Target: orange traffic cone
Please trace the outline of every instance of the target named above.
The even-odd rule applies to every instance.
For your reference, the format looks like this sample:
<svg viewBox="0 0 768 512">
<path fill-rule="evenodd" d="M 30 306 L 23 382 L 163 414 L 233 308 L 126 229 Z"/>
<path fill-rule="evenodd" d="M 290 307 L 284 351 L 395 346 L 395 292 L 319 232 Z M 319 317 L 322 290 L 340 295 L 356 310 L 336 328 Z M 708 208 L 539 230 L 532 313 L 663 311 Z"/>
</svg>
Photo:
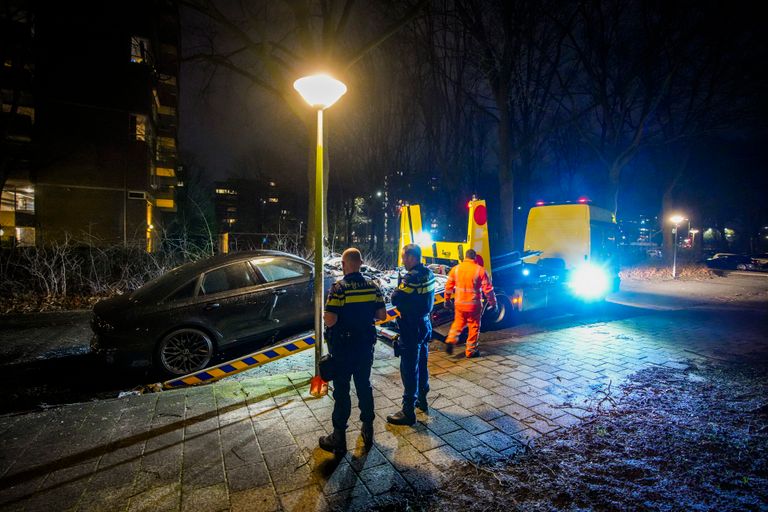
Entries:
<svg viewBox="0 0 768 512">
<path fill-rule="evenodd" d="M 320 376 L 321 375 L 316 375 L 311 379 L 310 384 L 310 395 L 314 397 L 319 398 L 324 396 L 328 394 L 328 382 L 324 381 Z"/>
</svg>

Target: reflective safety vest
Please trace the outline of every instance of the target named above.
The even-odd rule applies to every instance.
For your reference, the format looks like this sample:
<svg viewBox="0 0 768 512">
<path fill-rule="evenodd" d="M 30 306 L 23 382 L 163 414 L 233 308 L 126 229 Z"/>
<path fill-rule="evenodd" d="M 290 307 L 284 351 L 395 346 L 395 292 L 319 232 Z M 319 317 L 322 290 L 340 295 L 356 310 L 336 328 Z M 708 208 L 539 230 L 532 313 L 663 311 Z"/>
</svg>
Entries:
<svg viewBox="0 0 768 512">
<path fill-rule="evenodd" d="M 485 294 L 490 306 L 496 305 L 496 299 L 493 287 L 487 273 L 484 268 L 471 259 L 467 258 L 450 270 L 445 288 L 445 300 L 449 299 L 455 294 L 455 308 L 464 311 L 480 311 L 482 307 L 482 299 L 481 292 Z"/>
</svg>

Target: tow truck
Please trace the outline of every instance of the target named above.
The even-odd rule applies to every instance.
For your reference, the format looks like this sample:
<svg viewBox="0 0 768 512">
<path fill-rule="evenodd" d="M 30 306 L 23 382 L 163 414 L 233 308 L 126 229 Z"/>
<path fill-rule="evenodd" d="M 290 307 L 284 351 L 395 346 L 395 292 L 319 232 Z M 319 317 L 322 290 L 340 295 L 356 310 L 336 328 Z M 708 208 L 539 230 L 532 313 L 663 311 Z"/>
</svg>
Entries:
<svg viewBox="0 0 768 512">
<path fill-rule="evenodd" d="M 466 240 L 458 242 L 433 241 L 428 231 L 423 229 L 420 205 L 403 205 L 401 212 L 399 248 L 411 243 L 419 245 L 426 263 L 437 272 L 447 273 L 450 267 L 461 261 L 469 248 L 474 249 L 478 255 L 476 261 L 485 267 L 493 282 L 499 307 L 496 312 L 487 312 L 483 319 L 486 327 L 499 328 L 512 324 L 521 313 L 544 308 L 557 309 L 597 303 L 603 300 L 609 292 L 618 290 L 619 284 L 618 267 L 615 256 L 617 225 L 613 214 L 582 199 L 574 203 L 537 203 L 529 212 L 525 233 L 524 250 L 495 255 L 491 252 L 486 201 L 474 198 L 468 202 L 468 226 Z"/>
</svg>

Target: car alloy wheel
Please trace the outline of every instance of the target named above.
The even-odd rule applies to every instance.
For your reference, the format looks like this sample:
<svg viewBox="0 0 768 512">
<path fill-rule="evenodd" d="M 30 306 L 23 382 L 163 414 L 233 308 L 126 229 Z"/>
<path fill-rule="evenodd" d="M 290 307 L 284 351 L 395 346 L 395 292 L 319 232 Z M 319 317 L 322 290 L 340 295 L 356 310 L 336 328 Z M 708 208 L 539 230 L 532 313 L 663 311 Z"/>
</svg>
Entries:
<svg viewBox="0 0 768 512">
<path fill-rule="evenodd" d="M 742 271 L 747 269 L 747 266 L 744 264 L 738 264 L 736 267 L 736 269 Z"/>
<path fill-rule="evenodd" d="M 213 355 L 214 349 L 212 340 L 207 334 L 199 330 L 191 328 L 185 328 L 170 332 L 161 342 L 158 349 L 159 358 L 162 369 L 169 373 L 176 375 L 183 375 L 203 369 L 208 365 Z"/>
</svg>

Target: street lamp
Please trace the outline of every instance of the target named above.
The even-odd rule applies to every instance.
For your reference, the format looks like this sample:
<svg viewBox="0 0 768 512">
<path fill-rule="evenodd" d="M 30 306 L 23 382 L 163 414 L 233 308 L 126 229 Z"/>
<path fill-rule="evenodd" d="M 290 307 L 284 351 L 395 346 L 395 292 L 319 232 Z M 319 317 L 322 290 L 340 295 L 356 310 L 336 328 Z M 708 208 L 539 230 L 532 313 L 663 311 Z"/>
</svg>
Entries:
<svg viewBox="0 0 768 512">
<path fill-rule="evenodd" d="M 294 87 L 306 102 L 317 111 L 317 132 L 314 215 L 314 280 L 315 336 L 315 374 L 310 387 L 310 393 L 315 396 L 321 396 L 327 393 L 327 387 L 322 385 L 322 381 L 319 377 L 319 363 L 322 356 L 322 346 L 324 327 L 323 313 L 324 291 L 323 240 L 323 230 L 325 210 L 324 195 L 323 123 L 323 110 L 331 106 L 346 93 L 347 87 L 341 82 L 325 74 L 319 74 L 300 78 L 294 82 Z"/>
<path fill-rule="evenodd" d="M 676 214 L 669 219 L 675 225 L 674 232 L 673 264 L 672 275 L 673 279 L 676 279 L 676 262 L 677 252 L 678 236 L 679 226 L 685 219 L 682 215 Z"/>
</svg>

